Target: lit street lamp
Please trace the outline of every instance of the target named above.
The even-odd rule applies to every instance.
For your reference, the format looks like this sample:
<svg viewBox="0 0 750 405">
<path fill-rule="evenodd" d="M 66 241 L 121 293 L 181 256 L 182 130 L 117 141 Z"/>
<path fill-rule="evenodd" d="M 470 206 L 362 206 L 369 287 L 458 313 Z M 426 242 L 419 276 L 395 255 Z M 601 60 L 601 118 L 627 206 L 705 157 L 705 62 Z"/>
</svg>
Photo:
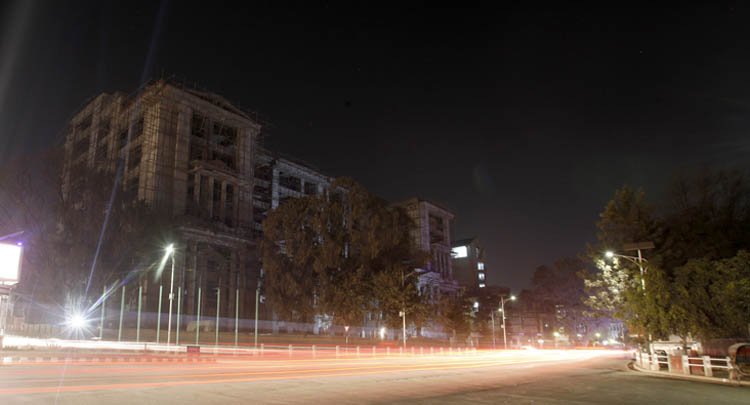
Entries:
<svg viewBox="0 0 750 405">
<path fill-rule="evenodd" d="M 406 313 L 405 302 L 404 300 L 402 310 L 399 314 L 402 318 L 402 332 L 403 344 L 403 348 L 406 349 L 406 319 L 405 317 Z M 420 269 L 417 269 L 408 274 L 409 275 L 404 276 L 402 271 L 402 288 L 404 288 L 404 283 L 407 278 L 413 275 L 421 272 Z"/>
<path fill-rule="evenodd" d="M 175 267 L 174 258 L 174 247 L 171 243 L 166 249 L 167 253 L 171 258 L 171 270 L 170 285 L 169 304 L 168 327 L 167 345 L 171 344 L 170 343 L 171 331 L 171 320 L 173 304 L 174 295 L 173 291 L 174 277 L 174 271 Z"/>
<path fill-rule="evenodd" d="M 626 259 L 638 265 L 640 270 L 643 293 L 645 295 L 646 288 L 645 283 L 645 272 L 643 262 L 647 260 L 643 258 L 641 250 L 652 249 L 655 247 L 654 243 L 649 241 L 644 242 L 630 243 L 622 245 L 625 251 L 637 251 L 637 257 L 622 255 L 609 251 L 605 252 L 605 256 L 608 258 L 618 257 Z M 651 345 L 652 337 L 650 332 L 648 336 L 649 344 L 649 351 L 652 352 Z"/>
<path fill-rule="evenodd" d="M 504 308 L 505 296 L 501 296 L 501 307 L 500 309 L 502 313 L 502 325 L 503 331 L 504 345 L 504 349 L 507 350 L 507 342 L 506 321 L 506 317 Z M 510 298 L 511 301 L 515 301 L 516 299 L 515 295 L 511 295 Z M 494 327 L 494 323 L 493 321 L 493 325 Z M 494 335 L 494 330 L 493 333 Z"/>
</svg>

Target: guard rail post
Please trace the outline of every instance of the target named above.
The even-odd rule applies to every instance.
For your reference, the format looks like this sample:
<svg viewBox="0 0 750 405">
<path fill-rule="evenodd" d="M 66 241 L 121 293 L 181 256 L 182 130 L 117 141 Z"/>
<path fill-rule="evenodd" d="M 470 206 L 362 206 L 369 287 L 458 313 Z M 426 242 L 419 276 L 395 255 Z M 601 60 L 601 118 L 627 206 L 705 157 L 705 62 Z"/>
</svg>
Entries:
<svg viewBox="0 0 750 405">
<path fill-rule="evenodd" d="M 711 360 L 710 356 L 705 355 L 703 356 L 702 357 L 703 361 L 703 365 L 704 375 L 708 377 L 713 377 L 713 373 L 712 369 Z"/>
</svg>

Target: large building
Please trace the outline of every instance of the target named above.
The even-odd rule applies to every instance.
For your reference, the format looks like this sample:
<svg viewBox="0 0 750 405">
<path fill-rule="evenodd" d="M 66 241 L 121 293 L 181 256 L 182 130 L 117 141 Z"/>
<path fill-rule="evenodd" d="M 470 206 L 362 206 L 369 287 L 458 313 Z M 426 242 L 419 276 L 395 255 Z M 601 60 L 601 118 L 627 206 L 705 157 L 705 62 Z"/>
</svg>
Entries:
<svg viewBox="0 0 750 405">
<path fill-rule="evenodd" d="M 474 237 L 472 238 L 457 240 L 452 243 L 452 262 L 454 278 L 460 286 L 464 287 L 470 290 L 477 288 L 484 288 L 489 285 L 487 277 L 486 266 L 484 256 L 485 252 L 478 238 Z"/>
<path fill-rule="evenodd" d="M 458 285 L 454 279 L 454 275 L 451 257 L 451 242 L 450 223 L 455 216 L 450 211 L 434 203 L 414 197 L 398 203 L 396 205 L 404 208 L 414 223 L 410 234 L 415 245 L 424 252 L 428 252 L 432 260 L 428 264 L 419 277 L 419 287 L 423 294 L 427 294 L 431 297 L 436 297 L 441 293 L 448 293 L 453 294 L 458 290 Z"/>
<path fill-rule="evenodd" d="M 251 115 L 237 108 L 220 96 L 187 88 L 164 79 L 144 85 L 135 94 L 105 93 L 93 98 L 73 117 L 66 134 L 63 194 L 70 202 L 82 198 L 80 189 L 87 173 L 95 169 L 119 173 L 121 187 L 133 191 L 141 200 L 177 219 L 179 240 L 175 240 L 175 285 L 182 287 L 185 314 L 195 314 L 198 288 L 203 291 L 203 313 L 215 313 L 218 300 L 221 315 L 234 314 L 235 299 L 225 299 L 237 289 L 253 290 L 258 278 L 258 260 L 251 254 L 253 242 L 253 207 L 252 194 L 255 181 L 254 173 L 261 127 Z M 142 277 L 148 307 L 152 307 L 157 298 L 150 277 Z M 240 316 L 250 315 L 254 300 L 249 293 L 240 298 Z"/>
</svg>

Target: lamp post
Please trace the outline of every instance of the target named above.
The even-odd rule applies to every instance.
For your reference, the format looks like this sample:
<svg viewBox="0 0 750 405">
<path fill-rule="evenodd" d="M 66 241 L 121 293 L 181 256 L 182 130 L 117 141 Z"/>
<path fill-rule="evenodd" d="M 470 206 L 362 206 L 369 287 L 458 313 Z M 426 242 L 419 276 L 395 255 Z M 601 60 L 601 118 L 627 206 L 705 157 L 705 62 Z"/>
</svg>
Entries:
<svg viewBox="0 0 750 405">
<path fill-rule="evenodd" d="M 166 249 L 168 255 L 170 255 L 171 261 L 171 273 L 170 282 L 169 305 L 168 324 L 168 328 L 167 345 L 171 344 L 170 343 L 171 333 L 171 320 L 173 303 L 174 295 L 173 291 L 174 279 L 174 271 L 175 267 L 174 258 L 174 247 L 171 243 Z"/>
<path fill-rule="evenodd" d="M 501 296 L 501 302 L 502 322 L 503 333 L 504 343 L 504 349 L 507 350 L 507 343 L 506 322 L 506 317 L 504 307 L 505 299 L 505 295 Z M 510 298 L 511 301 L 515 301 L 516 297 L 513 295 L 511 295 Z"/>
<path fill-rule="evenodd" d="M 493 349 L 496 349 L 496 338 L 495 325 L 494 314 L 494 310 L 492 310 L 491 313 L 491 319 L 492 331 L 492 335 Z"/>
<path fill-rule="evenodd" d="M 623 245 L 623 249 L 626 251 L 637 251 L 637 257 L 618 254 L 611 251 L 605 252 L 605 256 L 608 258 L 618 257 L 626 259 L 638 265 L 640 270 L 643 293 L 645 295 L 646 291 L 645 278 L 645 270 L 643 264 L 643 262 L 648 260 L 643 258 L 641 250 L 652 249 L 655 247 L 654 242 L 646 241 L 647 242 L 628 243 Z M 652 338 L 651 333 L 648 334 L 649 346 L 649 351 L 652 352 L 651 347 Z"/>
<path fill-rule="evenodd" d="M 402 303 L 403 307 L 399 314 L 402 318 L 402 332 L 403 344 L 403 348 L 406 349 L 406 321 L 405 314 L 406 316 L 405 299 Z M 407 275 L 405 277 L 402 271 L 402 289 L 404 288 L 405 280 L 409 277 L 415 274 L 421 272 L 418 268 Z"/>
</svg>

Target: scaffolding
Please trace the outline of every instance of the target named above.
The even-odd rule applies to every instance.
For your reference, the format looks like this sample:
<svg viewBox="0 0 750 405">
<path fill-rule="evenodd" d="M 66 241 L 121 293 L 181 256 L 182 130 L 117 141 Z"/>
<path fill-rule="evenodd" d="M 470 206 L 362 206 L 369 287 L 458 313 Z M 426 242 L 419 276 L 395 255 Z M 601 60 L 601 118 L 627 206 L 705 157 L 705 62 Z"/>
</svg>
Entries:
<svg viewBox="0 0 750 405">
<path fill-rule="evenodd" d="M 252 313 L 255 305 L 252 298 L 258 278 L 257 259 L 254 251 L 252 198 L 256 157 L 262 137 L 262 125 L 256 114 L 242 110 L 219 95 L 189 87 L 172 79 L 159 79 L 145 84 L 130 94 L 104 93 L 92 99 L 72 118 L 65 135 L 65 162 L 63 170 L 63 194 L 66 199 L 80 198 L 81 185 L 91 171 L 102 171 L 114 174 L 118 193 L 129 193 L 152 208 L 172 217 L 180 241 L 175 244 L 175 281 L 184 293 L 184 314 L 191 315 L 196 311 L 198 287 L 203 291 L 203 311 L 212 311 L 217 304 L 221 314 L 235 314 L 235 300 L 218 300 L 218 296 L 239 290 L 243 292 L 239 301 L 240 316 Z M 155 307 L 159 299 L 155 292 L 162 281 L 144 276 L 138 279 L 146 297 L 145 308 Z"/>
</svg>

